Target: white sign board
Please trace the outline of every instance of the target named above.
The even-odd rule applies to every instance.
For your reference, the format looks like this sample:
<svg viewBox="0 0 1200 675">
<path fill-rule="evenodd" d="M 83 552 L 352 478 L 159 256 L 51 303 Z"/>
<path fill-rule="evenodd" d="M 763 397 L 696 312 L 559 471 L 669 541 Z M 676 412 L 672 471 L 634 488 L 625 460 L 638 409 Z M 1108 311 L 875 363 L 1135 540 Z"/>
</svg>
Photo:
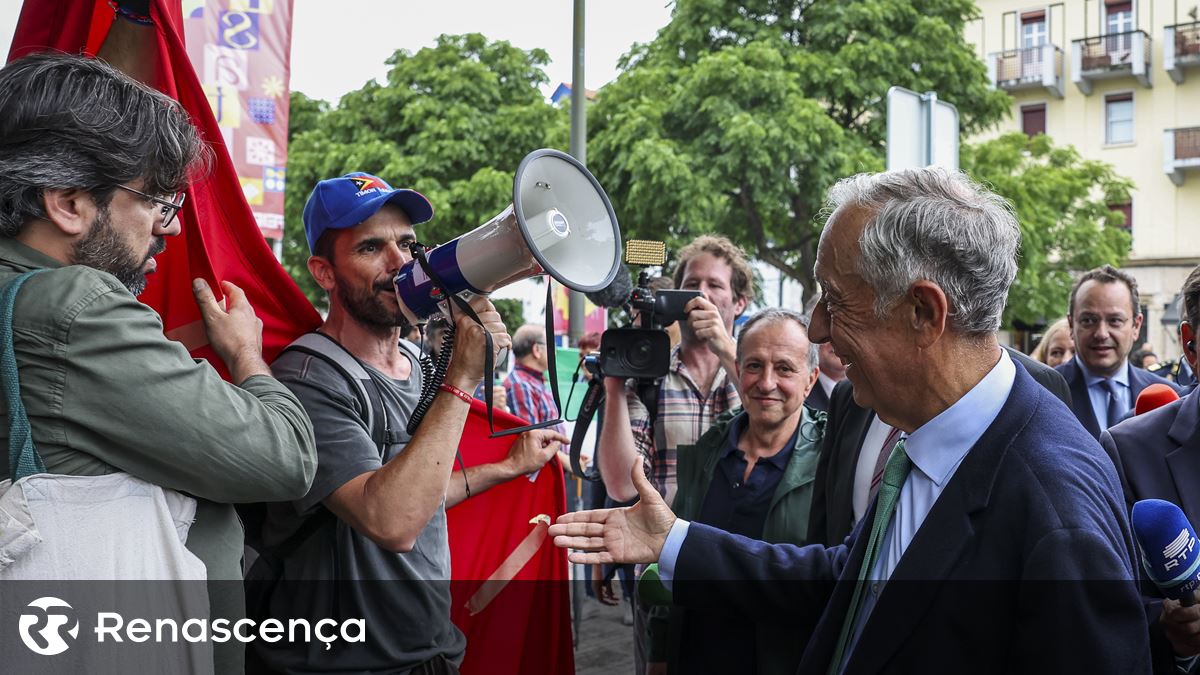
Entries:
<svg viewBox="0 0 1200 675">
<path fill-rule="evenodd" d="M 957 170 L 959 163 L 959 123 L 957 109 L 951 104 L 938 100 L 934 91 L 921 94 L 894 85 L 889 90 L 887 96 L 887 124 L 886 141 L 888 170 L 923 167 L 933 165 Z"/>
</svg>

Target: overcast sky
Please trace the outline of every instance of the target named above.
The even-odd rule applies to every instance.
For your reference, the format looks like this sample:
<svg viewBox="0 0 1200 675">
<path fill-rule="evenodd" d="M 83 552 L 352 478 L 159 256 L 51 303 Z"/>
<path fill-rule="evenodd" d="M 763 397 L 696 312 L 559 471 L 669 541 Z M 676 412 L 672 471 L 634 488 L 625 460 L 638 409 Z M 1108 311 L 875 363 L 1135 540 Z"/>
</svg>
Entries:
<svg viewBox="0 0 1200 675">
<path fill-rule="evenodd" d="M 478 32 L 493 40 L 506 40 L 523 49 L 542 48 L 550 54 L 548 95 L 560 82 L 570 82 L 573 2 L 569 0 L 437 0 L 421 2 L 402 0 L 294 0 L 291 88 L 315 98 L 333 101 L 372 79 L 386 76 L 384 60 L 400 47 L 412 51 L 433 45 L 438 35 Z M 670 18 L 669 0 L 592 0 L 586 3 L 585 78 L 588 88 L 596 89 L 615 78 L 617 59 L 636 42 L 648 42 Z M 0 0 L 0 42 L 7 53 L 21 4 L 21 0 Z"/>
</svg>

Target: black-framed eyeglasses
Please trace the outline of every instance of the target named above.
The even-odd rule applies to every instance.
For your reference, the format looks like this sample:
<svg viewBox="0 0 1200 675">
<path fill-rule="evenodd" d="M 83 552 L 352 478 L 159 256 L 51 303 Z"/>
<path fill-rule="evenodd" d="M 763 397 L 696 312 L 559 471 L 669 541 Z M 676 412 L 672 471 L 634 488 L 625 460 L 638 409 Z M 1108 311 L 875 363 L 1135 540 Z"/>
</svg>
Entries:
<svg viewBox="0 0 1200 675">
<path fill-rule="evenodd" d="M 165 229 L 171 224 L 184 203 L 186 197 L 186 193 L 181 191 L 172 194 L 165 198 L 153 196 L 127 186 L 118 184 L 116 187 L 139 196 L 152 202 L 161 207 L 161 214 L 163 217 L 161 227 Z"/>
</svg>

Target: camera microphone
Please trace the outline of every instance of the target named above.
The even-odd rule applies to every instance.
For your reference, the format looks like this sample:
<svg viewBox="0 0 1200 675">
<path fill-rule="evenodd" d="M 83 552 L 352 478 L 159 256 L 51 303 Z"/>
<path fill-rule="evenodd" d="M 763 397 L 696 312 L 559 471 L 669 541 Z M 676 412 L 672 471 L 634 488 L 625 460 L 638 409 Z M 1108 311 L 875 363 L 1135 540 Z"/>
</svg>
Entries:
<svg viewBox="0 0 1200 675">
<path fill-rule="evenodd" d="M 633 291 L 633 287 L 628 268 L 622 265 L 610 285 L 597 291 L 589 292 L 585 294 L 588 300 L 598 307 L 613 308 L 619 308 L 628 303 Z"/>
</svg>

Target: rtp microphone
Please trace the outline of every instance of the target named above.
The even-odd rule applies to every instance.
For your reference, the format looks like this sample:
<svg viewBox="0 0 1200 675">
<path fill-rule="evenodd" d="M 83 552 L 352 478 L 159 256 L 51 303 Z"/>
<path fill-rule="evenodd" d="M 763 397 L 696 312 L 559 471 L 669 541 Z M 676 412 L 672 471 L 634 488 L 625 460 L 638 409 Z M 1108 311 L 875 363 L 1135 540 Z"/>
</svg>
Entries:
<svg viewBox="0 0 1200 675">
<path fill-rule="evenodd" d="M 1180 398 L 1176 391 L 1169 386 L 1161 383 L 1151 384 L 1138 395 L 1135 406 L 1135 415 L 1139 415 L 1144 413 L 1166 405 Z"/>
<path fill-rule="evenodd" d="M 1197 547 L 1197 535 L 1180 508 L 1171 502 L 1155 499 L 1146 499 L 1135 503 L 1132 510 L 1132 526 L 1146 572 L 1165 597 L 1178 600 L 1185 605 L 1193 605 L 1195 592 L 1200 586 L 1200 551 Z"/>
</svg>

